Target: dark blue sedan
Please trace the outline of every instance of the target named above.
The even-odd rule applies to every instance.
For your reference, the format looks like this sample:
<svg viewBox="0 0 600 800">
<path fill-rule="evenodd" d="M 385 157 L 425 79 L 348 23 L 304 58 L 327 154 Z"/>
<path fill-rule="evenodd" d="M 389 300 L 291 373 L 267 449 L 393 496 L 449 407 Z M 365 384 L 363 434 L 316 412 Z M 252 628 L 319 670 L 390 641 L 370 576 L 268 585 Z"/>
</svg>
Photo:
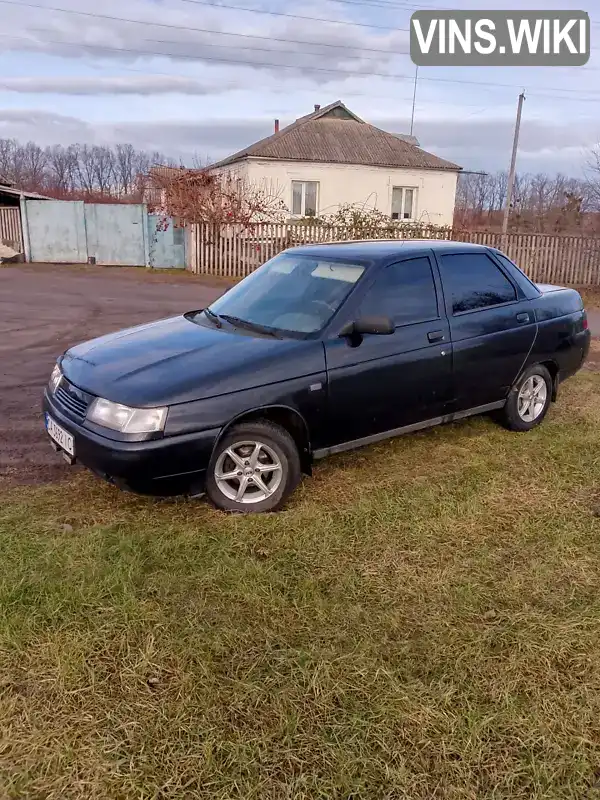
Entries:
<svg viewBox="0 0 600 800">
<path fill-rule="evenodd" d="M 562 382 L 582 367 L 591 339 L 581 297 L 572 289 L 535 285 L 507 257 L 495 249 L 461 243 L 424 240 L 351 242 L 299 247 L 282 252 L 206 308 L 75 345 L 59 358 L 44 394 L 45 427 L 55 448 L 71 463 L 78 461 L 117 486 L 148 494 L 205 493 L 220 508 L 244 512 L 274 510 L 281 506 L 316 458 L 471 415 L 494 411 L 508 429 L 526 432 L 542 421 Z"/>
</svg>

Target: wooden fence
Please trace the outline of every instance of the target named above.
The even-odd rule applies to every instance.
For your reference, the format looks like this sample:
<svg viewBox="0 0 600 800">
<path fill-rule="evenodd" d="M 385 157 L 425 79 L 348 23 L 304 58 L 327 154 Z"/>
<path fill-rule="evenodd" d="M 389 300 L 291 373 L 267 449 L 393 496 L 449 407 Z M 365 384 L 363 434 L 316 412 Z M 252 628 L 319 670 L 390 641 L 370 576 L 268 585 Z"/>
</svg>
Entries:
<svg viewBox="0 0 600 800">
<path fill-rule="evenodd" d="M 16 250 L 18 252 L 22 252 L 23 248 L 20 209 L 16 207 L 0 206 L 0 243 L 5 244 Z"/>
<path fill-rule="evenodd" d="M 533 281 L 584 286 L 600 285 L 600 238 L 557 235 L 511 233 L 503 240 L 502 233 L 455 231 L 444 229 L 433 232 L 429 229 L 392 230 L 378 235 L 366 236 L 362 230 L 359 235 L 351 228 L 322 225 L 264 223 L 255 225 L 250 230 L 231 225 L 221 226 L 207 224 L 193 225 L 188 228 L 187 266 L 194 273 L 216 275 L 234 280 L 244 277 L 281 251 L 292 246 L 311 243 L 383 238 L 389 239 L 430 238 L 470 242 L 498 248 L 507 254 Z"/>
</svg>

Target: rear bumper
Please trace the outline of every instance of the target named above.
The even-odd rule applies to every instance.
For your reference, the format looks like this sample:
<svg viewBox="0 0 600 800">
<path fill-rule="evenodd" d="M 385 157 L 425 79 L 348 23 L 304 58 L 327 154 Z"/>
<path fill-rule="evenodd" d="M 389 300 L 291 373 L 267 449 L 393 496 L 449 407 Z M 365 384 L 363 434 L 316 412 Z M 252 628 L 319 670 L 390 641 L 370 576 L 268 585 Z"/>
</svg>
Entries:
<svg viewBox="0 0 600 800">
<path fill-rule="evenodd" d="M 583 349 L 582 364 L 587 358 L 589 353 L 591 341 L 591 331 L 588 329 L 586 329 L 583 334 L 582 351 Z"/>
<path fill-rule="evenodd" d="M 557 377 L 557 383 L 561 383 L 577 373 L 583 366 L 588 356 L 590 347 L 591 335 L 589 330 L 584 330 L 573 335 L 565 344 L 564 349 L 558 351 L 556 355 L 556 360 L 558 361 L 559 371 Z"/>
<path fill-rule="evenodd" d="M 43 409 L 74 437 L 75 449 L 75 460 L 102 478 L 122 488 L 145 494 L 176 494 L 188 491 L 198 493 L 204 490 L 205 475 L 220 428 L 189 434 L 139 442 L 117 441 L 100 435 L 69 419 L 46 391 L 44 395 Z"/>
</svg>

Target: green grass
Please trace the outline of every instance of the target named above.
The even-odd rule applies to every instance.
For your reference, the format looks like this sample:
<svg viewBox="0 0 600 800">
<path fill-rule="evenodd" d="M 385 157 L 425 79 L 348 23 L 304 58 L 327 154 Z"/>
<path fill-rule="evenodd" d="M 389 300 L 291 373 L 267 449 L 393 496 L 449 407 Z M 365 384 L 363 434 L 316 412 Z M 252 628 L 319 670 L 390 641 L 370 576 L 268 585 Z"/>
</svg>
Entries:
<svg viewBox="0 0 600 800">
<path fill-rule="evenodd" d="M 483 418 L 418 434 L 324 462 L 281 514 L 251 517 L 225 516 L 202 502 L 150 500 L 120 493 L 85 473 L 53 486 L 7 491 L 0 506 L 0 797 L 34 800 L 207 798 L 221 800 L 387 799 L 594 798 L 600 764 L 600 376 L 585 373 L 568 383 L 543 426 L 527 435 L 510 434 Z"/>
</svg>

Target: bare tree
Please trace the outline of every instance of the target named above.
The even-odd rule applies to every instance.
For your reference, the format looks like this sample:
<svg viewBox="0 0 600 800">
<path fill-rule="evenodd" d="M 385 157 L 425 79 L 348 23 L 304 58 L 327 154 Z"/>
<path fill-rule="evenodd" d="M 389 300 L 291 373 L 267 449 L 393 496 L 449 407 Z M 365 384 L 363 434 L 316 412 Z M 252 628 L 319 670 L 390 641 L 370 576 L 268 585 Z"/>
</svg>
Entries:
<svg viewBox="0 0 600 800">
<path fill-rule="evenodd" d="M 66 148 L 60 145 L 55 145 L 46 149 L 46 153 L 48 174 L 48 190 L 66 194 L 75 188 L 76 162 L 76 153 L 73 147 Z"/>
<path fill-rule="evenodd" d="M 95 186 L 101 194 L 108 194 L 114 185 L 115 167 L 115 154 L 109 147 L 101 146 L 94 146 L 92 149 L 93 173 Z"/>
<path fill-rule="evenodd" d="M 588 155 L 585 166 L 586 184 L 588 199 L 591 206 L 595 211 L 600 211 L 600 143 L 592 148 Z M 0 173 L 2 170 L 0 160 Z"/>
<path fill-rule="evenodd" d="M 215 224 L 234 224 L 248 227 L 256 222 L 277 221 L 284 218 L 287 209 L 281 198 L 281 190 L 268 182 L 258 184 L 250 182 L 229 173 L 221 176 L 200 170 L 178 170 L 173 177 L 164 179 L 165 201 L 161 211 L 165 218 L 170 217 L 188 222 L 207 222 Z"/>
<path fill-rule="evenodd" d="M 77 181 L 77 188 L 88 194 L 93 193 L 96 187 L 95 178 L 96 178 L 95 163 L 93 148 L 86 144 L 82 145 L 73 145 L 73 153 L 75 157 L 75 173 Z"/>
<path fill-rule="evenodd" d="M 0 139 L 0 176 L 10 181 L 14 181 L 14 151 L 17 145 L 16 141 L 13 139 Z"/>
<path fill-rule="evenodd" d="M 47 164 L 47 156 L 45 151 L 32 141 L 29 141 L 24 147 L 20 148 L 23 173 L 22 180 L 22 187 L 34 191 L 44 188 L 47 176 L 46 168 Z"/>
<path fill-rule="evenodd" d="M 114 178 L 117 190 L 120 195 L 128 195 L 134 190 L 136 178 L 138 171 L 139 154 L 131 144 L 117 144 L 115 148 Z"/>
<path fill-rule="evenodd" d="M 4 139 L 0 141 L 0 173 L 9 180 L 19 185 L 24 181 L 25 175 L 23 149 L 16 139 Z"/>
</svg>

